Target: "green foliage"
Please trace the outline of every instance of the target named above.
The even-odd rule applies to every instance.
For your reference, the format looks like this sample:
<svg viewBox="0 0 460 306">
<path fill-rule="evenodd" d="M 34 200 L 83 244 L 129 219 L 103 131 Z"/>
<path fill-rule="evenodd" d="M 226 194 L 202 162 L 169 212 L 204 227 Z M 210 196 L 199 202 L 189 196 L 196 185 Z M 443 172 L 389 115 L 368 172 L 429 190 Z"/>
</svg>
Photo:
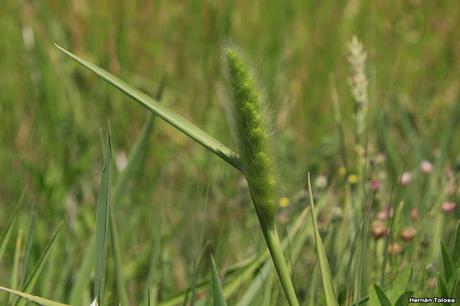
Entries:
<svg viewBox="0 0 460 306">
<path fill-rule="evenodd" d="M 8 292 L 24 299 L 35 303 L 39 305 L 46 306 L 69 306 L 69 305 L 52 301 L 47 299 L 35 296 L 19 291 L 7 288 L 1 287 L 0 286 L 0 290 L 2 290 L 6 292 Z"/>
<path fill-rule="evenodd" d="M 94 299 L 94 287 L 105 271 L 104 305 L 182 305 L 184 301 L 199 306 L 212 304 L 212 265 L 206 260 L 201 262 L 193 247 L 208 240 L 207 249 L 218 263 L 224 300 L 231 305 L 286 305 L 285 295 L 303 305 L 327 305 L 325 281 L 332 285 L 340 305 L 407 305 L 407 296 L 442 295 L 460 298 L 459 274 L 460 252 L 458 166 L 460 107 L 458 79 L 459 2 L 399 1 L 256 1 L 30 1 L 4 0 L 0 14 L 0 140 L 0 305 L 24 304 L 89 305 Z M 113 147 L 110 204 L 104 223 L 96 216 L 102 157 L 99 133 L 108 120 L 111 124 Z M 252 126 L 248 144 L 242 148 L 237 128 L 233 147 L 231 130 L 223 119 L 238 112 L 227 112 L 226 105 L 235 106 L 235 92 L 243 102 L 254 102 L 259 107 L 245 109 Z M 226 36 L 239 43 L 257 71 L 256 76 L 241 58 L 239 91 L 233 90 L 228 68 Z M 258 177 L 245 170 L 241 152 L 255 146 L 267 153 L 248 159 L 254 169 L 270 169 L 273 179 L 253 181 L 249 192 L 243 176 Z M 305 192 L 302 185 L 306 172 L 312 172 L 316 222 L 305 218 Z M 251 192 L 268 182 L 275 184 L 264 191 L 272 197 L 268 202 L 258 200 L 260 220 L 250 206 Z M 68 55 L 109 83 L 105 84 L 67 59 Z M 154 91 L 166 78 L 168 84 L 162 100 Z M 52 45 L 53 40 L 73 51 L 65 56 Z M 408 185 L 398 183 L 403 170 L 412 175 Z M 433 170 L 422 172 L 421 161 L 430 161 Z M 65 221 L 50 247 L 57 222 Z M 273 127 L 267 128 L 265 107 L 269 109 Z M 100 228 L 106 226 L 104 247 L 100 245 Z M 457 203 L 456 209 L 444 210 L 443 202 Z M 220 57 L 224 58 L 227 82 L 222 74 Z M 153 124 L 157 116 L 170 125 Z M 384 216 L 390 203 L 394 216 Z M 226 93 L 226 84 L 231 88 L 231 102 Z M 324 245 L 318 256 L 318 240 Z M 404 234 L 415 228 L 412 238 Z M 252 124 L 260 119 L 260 130 Z M 127 95 L 138 103 L 128 103 Z"/>
<path fill-rule="evenodd" d="M 216 306 L 226 306 L 227 304 L 225 300 L 225 298 L 222 286 L 216 266 L 215 262 L 213 257 L 211 255 L 211 265 L 212 269 L 211 284 L 213 300 L 213 305 Z"/>
<path fill-rule="evenodd" d="M 107 251 L 110 220 L 110 205 L 109 196 L 110 176 L 110 172 L 112 156 L 112 146 L 110 132 L 107 138 L 106 153 L 104 165 L 102 172 L 96 214 L 96 241 L 95 264 L 94 296 L 97 304 L 102 305 L 103 301 L 105 281 L 107 256 Z"/>
<path fill-rule="evenodd" d="M 336 293 L 332 274 L 330 268 L 326 252 L 319 232 L 317 223 L 316 218 L 317 218 L 316 213 L 311 184 L 310 178 L 310 174 L 308 174 L 307 182 L 310 201 L 311 209 L 311 213 L 314 235 L 316 252 L 319 264 L 323 288 L 326 301 L 326 305 L 331 306 L 338 306 L 338 299 Z"/>
</svg>

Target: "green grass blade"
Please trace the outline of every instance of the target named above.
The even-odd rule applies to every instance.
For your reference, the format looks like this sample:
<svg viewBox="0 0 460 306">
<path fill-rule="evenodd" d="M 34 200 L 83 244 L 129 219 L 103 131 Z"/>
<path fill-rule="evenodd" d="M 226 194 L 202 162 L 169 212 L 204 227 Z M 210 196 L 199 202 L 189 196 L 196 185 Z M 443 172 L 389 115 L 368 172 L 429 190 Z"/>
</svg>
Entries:
<svg viewBox="0 0 460 306">
<path fill-rule="evenodd" d="M 301 248 L 307 237 L 310 233 L 306 229 L 307 224 L 304 222 L 310 208 L 305 208 L 292 224 L 288 232 L 287 238 L 283 239 L 282 246 L 284 252 L 290 246 L 289 254 L 290 254 L 289 258 L 294 262 L 300 256 Z M 241 298 L 238 302 L 237 306 L 251 306 L 256 295 L 261 289 L 264 283 L 273 271 L 273 266 L 270 261 L 266 261 L 258 274 L 254 278 Z M 293 267 L 288 263 L 290 271 Z"/>
<path fill-rule="evenodd" d="M 388 298 L 385 294 L 382 288 L 377 285 L 378 284 L 374 284 L 370 286 L 369 293 L 369 306 L 392 306 Z"/>
<path fill-rule="evenodd" d="M 154 115 L 150 113 L 129 155 L 126 167 L 117 179 L 112 195 L 112 203 L 120 203 L 122 201 L 128 182 L 135 173 L 142 159 L 143 154 L 146 150 L 148 143 L 148 138 L 150 135 L 153 128 L 154 119 Z M 129 305 L 128 298 L 126 292 L 126 286 L 123 277 L 123 267 L 116 219 L 114 212 L 113 204 L 110 213 L 110 224 L 112 247 L 113 254 L 115 263 L 116 283 L 118 298 L 122 305 Z M 155 99 L 160 100 L 161 98 L 164 86 L 164 82 L 162 82 L 157 91 Z"/>
<path fill-rule="evenodd" d="M 194 140 L 218 156 L 237 169 L 241 171 L 241 165 L 238 155 L 230 149 L 180 115 L 158 103 L 158 101 L 150 97 L 104 70 L 89 62 L 75 55 L 56 44 L 55 44 L 58 49 L 85 67 L 138 102 L 146 108 L 180 131 Z"/>
<path fill-rule="evenodd" d="M 162 227 L 161 222 L 157 222 L 157 229 L 155 232 L 154 238 L 151 249 L 152 249 L 147 280 L 146 283 L 146 288 L 147 294 L 143 301 L 140 305 L 148 305 L 152 304 L 156 305 L 157 303 L 158 284 L 160 280 L 161 269 L 158 268 L 161 262 L 162 246 Z"/>
<path fill-rule="evenodd" d="M 43 306 L 71 306 L 66 304 L 65 304 L 46 299 L 41 297 L 35 296 L 19 291 L 3 287 L 0 287 L 0 290 L 13 294 L 26 300 Z"/>
<path fill-rule="evenodd" d="M 453 273 L 453 268 L 452 261 L 450 257 L 447 249 L 444 244 L 444 243 L 441 242 L 441 251 L 443 267 L 444 275 L 444 279 L 447 284 L 450 280 L 454 272 Z"/>
<path fill-rule="evenodd" d="M 448 286 L 442 277 L 438 277 L 438 285 L 439 291 L 441 296 L 449 296 L 449 293 Z"/>
<path fill-rule="evenodd" d="M 70 294 L 70 301 L 69 299 L 71 305 L 83 305 L 82 299 L 85 291 L 88 286 L 89 281 L 94 267 L 95 262 L 96 244 L 96 237 L 97 236 L 93 235 L 90 240 L 86 248 L 84 256 L 81 264 L 78 270 L 75 281 L 72 287 Z"/>
<path fill-rule="evenodd" d="M 328 260 L 324 246 L 319 232 L 316 220 L 316 213 L 314 204 L 312 188 L 311 187 L 310 174 L 308 174 L 308 186 L 311 208 L 311 213 L 317 254 L 320 268 L 320 272 L 326 300 L 326 305 L 331 306 L 338 306 L 338 300 L 335 289 L 332 276 L 329 265 Z"/>
<path fill-rule="evenodd" d="M 121 305 L 129 305 L 128 298 L 126 291 L 126 287 L 123 278 L 123 267 L 122 263 L 120 246 L 117 228 L 115 219 L 113 209 L 110 209 L 110 228 L 111 234 L 112 250 L 114 258 L 115 266 L 115 274 L 116 274 L 115 278 L 118 298 Z"/>
<path fill-rule="evenodd" d="M 116 203 L 121 201 L 125 193 L 126 187 L 129 180 L 132 177 L 139 166 L 148 144 L 148 139 L 152 132 L 154 124 L 154 114 L 151 113 L 144 124 L 142 129 L 134 145 L 130 151 L 125 169 L 121 172 L 116 182 L 112 193 L 113 203 Z M 164 79 L 160 84 L 155 95 L 156 101 L 160 101 L 163 93 L 164 87 Z"/>
<path fill-rule="evenodd" d="M 412 291 L 406 291 L 401 295 L 394 305 L 397 306 L 405 306 L 409 305 L 409 298 L 415 293 Z"/>
<path fill-rule="evenodd" d="M 109 196 L 110 174 L 110 167 L 112 156 L 112 146 L 110 132 L 108 133 L 107 143 L 105 160 L 101 178 L 97 207 L 96 218 L 96 253 L 95 273 L 94 296 L 98 304 L 101 305 L 102 301 L 104 286 L 107 255 L 107 245 L 108 241 L 107 237 L 108 233 L 109 217 Z"/>
<path fill-rule="evenodd" d="M 216 266 L 213 256 L 211 254 L 212 274 L 212 279 L 211 284 L 213 299 L 213 305 L 216 306 L 225 306 L 227 305 L 225 299 L 223 290 Z"/>
<path fill-rule="evenodd" d="M 22 246 L 22 242 L 24 234 L 22 229 L 20 229 L 18 233 L 18 235 L 16 241 L 15 251 L 13 264 L 11 278 L 11 288 L 16 289 L 17 289 L 18 283 L 19 265 Z M 11 295 L 9 299 L 8 300 L 10 305 L 12 299 Z"/>
<path fill-rule="evenodd" d="M 55 231 L 51 237 L 42 254 L 28 278 L 27 278 L 24 286 L 22 291 L 27 293 L 32 291 L 39 277 L 47 259 L 51 251 L 51 249 L 55 242 L 58 234 L 63 224 L 62 220 L 58 225 Z M 19 300 L 15 305 L 19 306 L 23 306 L 26 304 L 26 300 Z"/>
<path fill-rule="evenodd" d="M 20 198 L 13 211 L 10 215 L 7 222 L 4 230 L 1 236 L 0 237 L 0 263 L 2 262 L 2 258 L 11 235 L 14 223 L 16 219 L 19 209 L 22 205 L 25 193 L 26 192 L 23 192 L 20 197 Z"/>
<path fill-rule="evenodd" d="M 455 267 L 458 267 L 460 264 L 460 223 L 458 223 L 456 232 L 456 236 L 454 246 L 453 253 L 453 257 L 452 257 Z"/>
<path fill-rule="evenodd" d="M 398 299 L 405 293 L 408 286 L 411 280 L 412 274 L 412 264 L 411 266 L 407 266 L 400 272 L 398 274 L 394 280 L 393 280 L 391 289 L 388 293 L 388 297 L 391 303 L 395 304 Z"/>
<path fill-rule="evenodd" d="M 33 241 L 34 239 L 34 235 L 36 223 L 36 212 L 33 206 L 30 207 L 31 211 L 31 218 L 29 227 L 25 244 L 24 257 L 22 263 L 22 274 L 19 283 L 20 283 L 20 287 L 25 284 L 26 277 L 28 269 Z"/>
<path fill-rule="evenodd" d="M 204 259 L 208 249 L 208 243 L 206 243 L 201 252 L 197 262 L 196 263 L 193 268 L 192 282 L 191 283 L 190 290 L 188 290 L 186 296 L 185 294 L 183 302 L 182 304 L 183 306 L 190 305 L 194 305 L 196 297 L 197 290 L 197 286 L 199 275 L 201 265 Z M 190 302 L 189 300 L 189 296 L 191 293 Z"/>
</svg>

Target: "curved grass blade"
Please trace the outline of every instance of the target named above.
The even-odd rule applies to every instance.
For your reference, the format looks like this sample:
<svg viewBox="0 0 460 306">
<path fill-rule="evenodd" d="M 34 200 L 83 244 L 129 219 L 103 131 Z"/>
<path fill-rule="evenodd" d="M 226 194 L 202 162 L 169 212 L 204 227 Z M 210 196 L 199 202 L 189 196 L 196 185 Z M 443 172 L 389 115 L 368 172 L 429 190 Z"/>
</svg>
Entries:
<svg viewBox="0 0 460 306">
<path fill-rule="evenodd" d="M 180 115 L 160 104 L 154 99 L 136 89 L 127 83 L 119 79 L 108 72 L 66 50 L 55 43 L 55 45 L 58 49 L 88 69 L 138 102 L 146 108 L 170 124 L 177 129 L 197 142 L 218 156 L 237 169 L 241 171 L 241 167 L 240 160 L 237 154 L 227 147 Z"/>
<path fill-rule="evenodd" d="M 22 291 L 28 293 L 26 292 L 31 292 L 35 285 L 38 279 L 46 261 L 51 251 L 51 249 L 55 242 L 58 234 L 63 224 L 62 220 L 58 225 L 55 231 L 50 239 L 41 256 L 34 268 L 32 272 L 26 280 L 24 287 Z M 20 300 L 15 303 L 16 306 L 24 306 L 27 302 L 24 300 Z"/>
<path fill-rule="evenodd" d="M 110 174 L 110 167 L 112 156 L 112 146 L 110 132 L 109 133 L 107 139 L 106 155 L 103 169 L 100 183 L 100 187 L 97 205 L 96 218 L 96 254 L 95 273 L 94 296 L 98 304 L 101 305 L 102 301 L 104 286 L 107 255 L 107 251 L 109 218 L 109 196 Z"/>
<path fill-rule="evenodd" d="M 223 290 L 216 266 L 213 256 L 211 254 L 212 274 L 212 279 L 211 284 L 213 299 L 213 305 L 216 306 L 225 306 L 227 305 L 225 299 Z"/>
<path fill-rule="evenodd" d="M 336 293 L 334 286 L 333 279 L 330 269 L 327 257 L 325 250 L 318 228 L 316 220 L 316 213 L 314 204 L 312 188 L 311 187 L 310 175 L 308 172 L 308 188 L 310 200 L 311 208 L 311 213 L 314 233 L 316 249 L 320 268 L 322 282 L 323 284 L 326 301 L 326 305 L 331 306 L 338 306 L 338 301 Z"/>
<path fill-rule="evenodd" d="M 458 223 L 455 237 L 455 240 L 453 252 L 453 257 L 452 257 L 454 261 L 453 263 L 455 267 L 458 267 L 460 264 L 460 223 Z"/>
<path fill-rule="evenodd" d="M 13 294 L 26 300 L 43 306 L 71 306 L 69 305 L 57 302 L 40 297 L 32 295 L 19 291 L 3 287 L 0 287 L 0 290 Z"/>
</svg>

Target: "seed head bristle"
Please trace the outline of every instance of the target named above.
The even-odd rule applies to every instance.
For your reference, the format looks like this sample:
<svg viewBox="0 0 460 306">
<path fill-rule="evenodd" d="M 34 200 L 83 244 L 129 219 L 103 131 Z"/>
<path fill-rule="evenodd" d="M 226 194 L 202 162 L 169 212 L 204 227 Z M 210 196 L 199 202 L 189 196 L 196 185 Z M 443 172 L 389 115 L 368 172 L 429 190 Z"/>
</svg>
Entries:
<svg viewBox="0 0 460 306">
<path fill-rule="evenodd" d="M 254 204 L 260 219 L 266 224 L 272 224 L 276 210 L 275 191 L 275 178 L 273 172 L 273 167 L 268 148 L 268 135 L 266 125 L 262 111 L 262 95 L 257 88 L 255 83 L 254 76 L 247 68 L 240 54 L 232 48 L 226 48 L 225 53 L 230 83 L 233 95 L 233 110 L 240 156 L 242 161 L 243 170 L 246 177 Z"/>
</svg>

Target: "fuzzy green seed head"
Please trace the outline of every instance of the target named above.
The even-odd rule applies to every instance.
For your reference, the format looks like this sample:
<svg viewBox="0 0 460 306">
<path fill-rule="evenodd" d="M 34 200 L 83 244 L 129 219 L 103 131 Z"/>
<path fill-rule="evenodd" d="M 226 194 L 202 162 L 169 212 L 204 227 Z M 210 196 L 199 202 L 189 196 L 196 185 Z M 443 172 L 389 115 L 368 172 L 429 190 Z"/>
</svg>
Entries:
<svg viewBox="0 0 460 306">
<path fill-rule="evenodd" d="M 229 48 L 225 50 L 225 55 L 227 63 L 229 81 L 231 85 L 234 99 L 233 109 L 239 148 L 239 153 L 241 158 L 244 173 L 247 179 L 253 202 L 260 220 L 266 225 L 272 225 L 276 211 L 275 191 L 275 178 L 273 172 L 273 167 L 268 148 L 268 135 L 261 108 L 262 106 L 262 96 L 258 90 L 253 75 L 246 67 L 241 56 L 234 50 Z"/>
</svg>

